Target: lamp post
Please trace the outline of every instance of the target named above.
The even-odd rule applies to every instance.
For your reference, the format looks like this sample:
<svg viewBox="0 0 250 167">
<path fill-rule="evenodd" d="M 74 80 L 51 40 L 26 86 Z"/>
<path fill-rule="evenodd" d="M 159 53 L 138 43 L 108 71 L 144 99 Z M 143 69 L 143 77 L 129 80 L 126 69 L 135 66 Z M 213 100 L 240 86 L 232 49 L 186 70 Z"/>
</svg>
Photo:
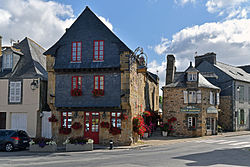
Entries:
<svg viewBox="0 0 250 167">
<path fill-rule="evenodd" d="M 239 118 L 238 117 L 238 108 L 236 107 L 238 107 L 237 103 L 239 102 L 239 96 L 240 88 L 238 85 L 236 88 L 236 95 L 235 100 L 236 98 L 235 103 L 235 131 L 237 131 L 237 129 L 238 123 L 237 123 Z"/>
</svg>

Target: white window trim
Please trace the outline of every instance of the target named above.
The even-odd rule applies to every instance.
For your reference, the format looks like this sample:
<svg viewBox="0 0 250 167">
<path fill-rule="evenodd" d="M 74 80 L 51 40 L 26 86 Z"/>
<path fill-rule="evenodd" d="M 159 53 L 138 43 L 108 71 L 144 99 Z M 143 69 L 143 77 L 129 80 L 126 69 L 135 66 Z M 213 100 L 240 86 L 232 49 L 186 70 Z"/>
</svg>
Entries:
<svg viewBox="0 0 250 167">
<path fill-rule="evenodd" d="M 188 73 L 188 81 L 197 81 L 197 73 Z"/>
<path fill-rule="evenodd" d="M 12 57 L 13 57 L 12 54 L 7 54 L 9 55 L 3 55 L 3 61 L 2 68 L 5 69 L 11 69 L 12 67 L 13 60 Z"/>
<path fill-rule="evenodd" d="M 21 92 L 22 90 L 21 85 L 22 87 L 21 81 L 16 81 L 18 82 L 10 82 L 9 87 L 9 102 L 12 103 L 20 103 L 21 101 L 21 96 L 22 92 Z"/>
</svg>

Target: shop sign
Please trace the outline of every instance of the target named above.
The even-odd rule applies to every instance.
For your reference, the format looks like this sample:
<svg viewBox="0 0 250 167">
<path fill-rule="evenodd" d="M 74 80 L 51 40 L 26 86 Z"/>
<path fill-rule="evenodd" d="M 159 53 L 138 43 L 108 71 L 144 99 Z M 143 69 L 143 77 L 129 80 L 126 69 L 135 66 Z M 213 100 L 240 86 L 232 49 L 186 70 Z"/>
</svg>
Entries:
<svg viewBox="0 0 250 167">
<path fill-rule="evenodd" d="M 201 111 L 201 109 L 193 106 L 189 106 L 179 109 L 182 111 L 180 112 L 191 113 L 200 113 Z"/>
</svg>

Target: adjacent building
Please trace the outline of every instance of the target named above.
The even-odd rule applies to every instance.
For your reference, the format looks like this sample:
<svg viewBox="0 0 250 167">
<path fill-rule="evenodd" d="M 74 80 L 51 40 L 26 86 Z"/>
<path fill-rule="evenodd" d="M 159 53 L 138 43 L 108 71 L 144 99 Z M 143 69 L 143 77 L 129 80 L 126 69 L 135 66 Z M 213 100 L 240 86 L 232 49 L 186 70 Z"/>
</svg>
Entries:
<svg viewBox="0 0 250 167">
<path fill-rule="evenodd" d="M 209 82 L 197 69 L 192 66 L 192 62 L 190 65 L 184 72 L 176 72 L 175 61 L 174 55 L 168 55 L 167 58 L 166 81 L 166 85 L 162 88 L 163 92 L 163 123 L 167 123 L 174 119 L 177 121 L 172 122 L 174 136 L 186 136 L 191 137 L 208 135 L 217 134 L 218 111 L 219 99 L 219 95 L 220 89 Z"/>
<path fill-rule="evenodd" d="M 218 124 L 221 125 L 224 130 L 229 131 L 248 130 L 249 126 L 250 96 L 250 74 L 244 71 L 245 70 L 247 71 L 248 67 L 246 66 L 241 68 L 230 65 L 216 61 L 216 53 L 208 53 L 201 56 L 195 56 L 195 66 L 206 78 L 208 80 L 215 85 L 221 88 L 220 97 L 221 102 L 219 108 L 222 110 L 219 113 L 219 120 Z"/>
<path fill-rule="evenodd" d="M 44 50 L 42 47 L 32 40 L 27 37 L 20 42 L 16 43 L 12 46 L 0 47 L 2 54 L 0 57 L 0 90 L 1 94 L 0 99 L 0 129 L 19 129 L 26 130 L 31 137 L 42 136 L 42 121 L 43 111 L 47 111 L 48 107 L 46 102 L 47 82 L 46 62 L 46 58 L 43 54 Z"/>
<path fill-rule="evenodd" d="M 138 139 L 138 135 L 133 132 L 133 128 L 132 121 L 133 117 L 141 113 L 146 110 L 158 112 L 159 108 L 159 78 L 154 74 L 147 71 L 146 64 L 146 55 L 139 49 L 134 52 L 129 49 L 111 30 L 106 27 L 90 9 L 87 7 L 73 24 L 55 44 L 44 53 L 47 58 L 48 82 L 48 103 L 52 111 L 54 121 L 52 121 L 53 137 L 60 143 L 64 142 L 69 136 L 83 136 L 94 139 L 94 143 L 106 144 L 112 139 L 115 144 L 125 145 L 129 145 Z"/>
</svg>

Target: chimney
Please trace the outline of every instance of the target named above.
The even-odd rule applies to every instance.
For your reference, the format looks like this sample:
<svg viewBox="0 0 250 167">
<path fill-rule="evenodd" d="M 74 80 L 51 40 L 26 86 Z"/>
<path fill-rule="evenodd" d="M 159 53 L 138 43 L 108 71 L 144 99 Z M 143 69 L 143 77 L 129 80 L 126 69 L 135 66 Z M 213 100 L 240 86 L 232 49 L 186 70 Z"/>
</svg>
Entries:
<svg viewBox="0 0 250 167">
<path fill-rule="evenodd" d="M 0 35 L 0 56 L 2 56 L 2 37 Z"/>
<path fill-rule="evenodd" d="M 174 55 L 167 55 L 167 61 L 166 76 L 166 85 L 167 85 L 173 82 L 174 80 L 174 74 L 176 70 L 175 65 L 175 59 Z"/>
<path fill-rule="evenodd" d="M 206 61 L 211 64 L 216 64 L 216 54 L 213 52 L 209 52 L 211 53 L 207 53 L 204 55 L 199 56 L 195 56 L 195 67 L 197 67 L 204 61 Z"/>
</svg>

